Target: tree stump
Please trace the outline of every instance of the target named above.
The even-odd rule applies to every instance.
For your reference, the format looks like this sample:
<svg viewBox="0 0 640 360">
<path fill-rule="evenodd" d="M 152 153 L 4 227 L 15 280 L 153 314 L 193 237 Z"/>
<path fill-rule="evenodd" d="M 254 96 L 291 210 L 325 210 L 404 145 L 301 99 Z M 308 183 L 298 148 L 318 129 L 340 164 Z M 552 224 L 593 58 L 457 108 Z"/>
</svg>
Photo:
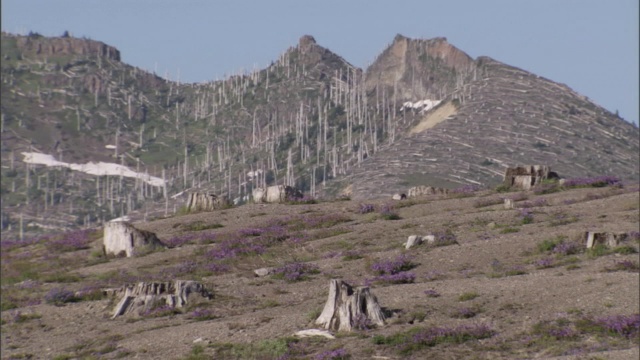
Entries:
<svg viewBox="0 0 640 360">
<path fill-rule="evenodd" d="M 315 322 L 317 324 L 328 330 L 341 331 L 351 331 L 355 328 L 365 328 L 371 325 L 384 326 L 385 316 L 376 297 L 370 291 L 369 287 L 358 287 L 354 290 L 351 286 L 342 280 L 332 279 L 330 282 L 329 294 L 328 299 L 322 312 Z"/>
<path fill-rule="evenodd" d="M 172 282 L 140 282 L 136 284 L 129 284 L 125 285 L 115 293 L 122 293 L 123 297 L 114 309 L 112 319 L 125 314 L 133 312 L 137 310 L 143 311 L 150 310 L 152 306 L 157 306 L 160 302 L 172 308 L 180 308 L 187 304 L 191 294 L 198 294 L 210 300 L 213 296 L 208 292 L 202 284 L 194 281 L 175 280 Z"/>
<path fill-rule="evenodd" d="M 134 249 L 141 247 L 149 247 L 154 248 L 164 246 L 156 236 L 155 233 L 137 229 L 132 225 L 123 221 L 109 222 L 105 224 L 104 229 L 103 243 L 105 256 L 110 254 L 118 256 L 123 253 L 128 257 L 134 256 Z"/>
<path fill-rule="evenodd" d="M 223 197 L 219 197 L 215 194 L 201 193 L 195 192 L 190 194 L 187 203 L 186 207 L 189 212 L 212 211 L 218 209 L 223 209 L 229 207 L 230 205 L 229 201 Z"/>
<path fill-rule="evenodd" d="M 586 239 L 586 248 L 592 248 L 597 245 L 604 245 L 611 248 L 616 246 L 627 238 L 627 233 L 621 233 L 595 232 L 586 232 L 583 237 Z"/>
</svg>

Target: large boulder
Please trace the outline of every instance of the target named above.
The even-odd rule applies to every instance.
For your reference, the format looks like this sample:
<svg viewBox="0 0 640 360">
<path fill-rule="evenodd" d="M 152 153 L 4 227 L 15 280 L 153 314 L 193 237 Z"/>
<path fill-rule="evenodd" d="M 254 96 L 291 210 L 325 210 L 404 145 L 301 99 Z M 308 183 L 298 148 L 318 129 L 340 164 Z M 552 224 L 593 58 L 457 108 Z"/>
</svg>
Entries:
<svg viewBox="0 0 640 360">
<path fill-rule="evenodd" d="M 138 229 L 126 221 L 113 221 L 105 224 L 104 229 L 103 246 L 105 254 L 118 256 L 125 255 L 129 257 L 135 256 L 135 250 L 140 248 L 151 249 L 164 246 L 154 233 L 147 231 Z"/>
</svg>

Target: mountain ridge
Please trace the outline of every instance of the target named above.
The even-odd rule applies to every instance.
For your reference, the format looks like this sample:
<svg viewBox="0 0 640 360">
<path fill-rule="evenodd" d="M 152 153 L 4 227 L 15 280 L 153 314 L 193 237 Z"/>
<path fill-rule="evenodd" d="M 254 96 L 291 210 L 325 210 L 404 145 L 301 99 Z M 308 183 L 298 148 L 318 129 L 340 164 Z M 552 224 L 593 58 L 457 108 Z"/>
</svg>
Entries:
<svg viewBox="0 0 640 360">
<path fill-rule="evenodd" d="M 214 192 L 233 199 L 244 199 L 254 187 L 275 184 L 295 185 L 315 196 L 336 196 L 351 187 L 356 198 L 387 196 L 413 185 L 440 185 L 452 187 L 470 184 L 494 186 L 507 165 L 539 163 L 549 165 L 564 176 L 616 175 L 638 181 L 638 129 L 565 86 L 484 56 L 473 59 L 442 38 L 412 39 L 399 35 L 364 71 L 317 43 L 313 37 L 306 34 L 268 67 L 234 75 L 222 80 L 193 84 L 173 82 L 120 62 L 119 50 L 93 40 L 69 38 L 20 37 L 3 33 L 3 87 L 2 121 L 3 162 L 11 170 L 2 178 L 3 229 L 19 224 L 15 213 L 22 207 L 35 220 L 62 208 L 83 227 L 136 211 L 141 216 L 160 216 L 180 207 L 178 194 L 197 189 Z M 79 182 L 66 173 L 21 164 L 20 151 L 53 149 L 59 162 L 111 161 L 166 180 L 167 188 L 148 187 L 139 181 L 85 177 Z M 432 109 L 404 107 L 405 102 L 416 103 L 427 99 L 440 104 Z M 67 196 L 80 202 L 81 211 L 67 203 Z M 255 171 L 263 175 L 257 178 L 247 176 Z M 603 151 L 591 150 L 594 144 Z"/>
</svg>

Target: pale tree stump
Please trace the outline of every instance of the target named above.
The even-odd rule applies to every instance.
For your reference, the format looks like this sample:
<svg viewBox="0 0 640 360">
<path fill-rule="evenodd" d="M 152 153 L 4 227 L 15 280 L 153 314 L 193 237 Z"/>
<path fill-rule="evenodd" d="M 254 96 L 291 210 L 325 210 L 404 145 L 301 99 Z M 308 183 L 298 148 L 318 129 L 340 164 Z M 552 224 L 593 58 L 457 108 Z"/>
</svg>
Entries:
<svg viewBox="0 0 640 360">
<path fill-rule="evenodd" d="M 138 229 L 129 223 L 121 221 L 116 222 L 109 222 L 104 225 L 103 248 L 105 255 L 116 255 L 125 254 L 128 258 L 135 255 L 135 249 L 147 247 L 151 249 L 159 248 L 164 246 L 154 233 Z"/>
<path fill-rule="evenodd" d="M 115 308 L 112 317 L 112 319 L 125 314 L 134 312 L 135 310 L 144 311 L 159 303 L 174 308 L 181 308 L 185 306 L 191 297 L 191 295 L 198 294 L 202 297 L 208 299 L 212 298 L 211 294 L 201 283 L 193 281 L 176 280 L 167 282 L 140 282 L 136 284 L 128 284 L 114 292 L 115 296 L 122 292 L 122 298 Z"/>
<path fill-rule="evenodd" d="M 369 287 L 358 287 L 354 290 L 351 286 L 342 280 L 330 279 L 329 297 L 321 314 L 315 322 L 317 324 L 328 330 L 341 331 L 351 331 L 355 328 L 362 328 L 370 325 L 383 326 L 385 317 L 376 297 L 370 291 Z"/>
</svg>

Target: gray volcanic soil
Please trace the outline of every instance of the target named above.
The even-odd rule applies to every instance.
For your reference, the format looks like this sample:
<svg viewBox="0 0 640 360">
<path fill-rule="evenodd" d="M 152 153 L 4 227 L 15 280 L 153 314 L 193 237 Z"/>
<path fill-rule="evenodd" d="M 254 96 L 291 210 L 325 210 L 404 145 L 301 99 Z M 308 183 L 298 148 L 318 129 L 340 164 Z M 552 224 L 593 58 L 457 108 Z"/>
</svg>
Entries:
<svg viewBox="0 0 640 360">
<path fill-rule="evenodd" d="M 408 254 L 417 266 L 410 271 L 416 274 L 415 283 L 390 285 L 374 284 L 372 290 L 382 307 L 393 314 L 382 328 L 337 335 L 336 340 L 304 339 L 299 342 L 307 354 L 300 358 L 310 358 L 330 349 L 344 348 L 355 359 L 406 359 L 390 345 L 375 345 L 371 340 L 374 335 L 392 335 L 414 327 L 451 326 L 462 324 L 487 324 L 497 332 L 490 338 L 454 344 L 440 344 L 412 354 L 414 358 L 456 359 L 461 358 L 548 358 L 567 359 L 580 358 L 633 359 L 639 356 L 637 339 L 612 338 L 607 342 L 596 336 L 585 336 L 573 341 L 549 341 L 548 346 L 530 345 L 527 341 L 537 323 L 556 319 L 636 314 L 640 312 L 640 287 L 637 271 L 605 271 L 624 259 L 638 262 L 638 254 L 611 253 L 593 257 L 586 253 L 557 258 L 553 267 L 537 268 L 534 261 L 554 255 L 539 254 L 536 249 L 541 241 L 563 235 L 570 240 L 577 239 L 586 231 L 630 232 L 639 230 L 639 194 L 637 190 L 600 188 L 571 190 L 545 195 L 528 194 L 529 202 L 543 198 L 549 205 L 533 208 L 533 223 L 519 224 L 519 210 L 505 210 L 501 204 L 474 208 L 481 197 L 493 198 L 512 194 L 481 193 L 465 198 L 427 197 L 394 202 L 400 220 L 385 220 L 378 213 L 358 214 L 359 202 L 340 201 L 303 205 L 250 205 L 135 224 L 140 228 L 156 232 L 163 241 L 181 234 L 186 225 L 198 222 L 224 225 L 212 232 L 223 234 L 261 226 L 274 219 L 298 215 L 340 214 L 352 220 L 332 227 L 346 231 L 335 236 L 321 237 L 316 229 L 307 232 L 320 238 L 296 244 L 275 245 L 265 255 L 235 258 L 230 272 L 196 279 L 207 285 L 215 297 L 205 306 L 218 316 L 213 320 L 196 321 L 183 314 L 154 318 L 127 315 L 113 320 L 109 318 L 115 299 L 70 303 L 59 307 L 44 303 L 2 312 L 2 358 L 92 358 L 176 359 L 187 357 L 199 338 L 206 358 L 222 358 L 220 343 L 258 343 L 263 340 L 288 337 L 298 330 L 314 328 L 313 322 L 326 301 L 329 279 L 340 278 L 353 285 L 360 285 L 375 276 L 369 266 L 377 261 L 394 259 L 401 254 Z M 190 244 L 136 258 L 117 258 L 95 265 L 69 269 L 81 281 L 66 284 L 44 283 L 39 290 L 44 293 L 54 287 L 80 288 L 92 280 L 113 278 L 121 268 L 131 273 L 155 274 L 190 259 L 201 259 L 215 244 Z M 308 262 L 317 265 L 321 272 L 303 281 L 290 283 L 270 276 L 258 278 L 251 271 L 264 266 L 280 266 L 295 261 Z M 424 235 L 449 228 L 456 235 L 458 244 L 434 248 L 423 245 L 405 251 L 403 244 L 410 234 Z M 477 309 L 478 315 L 468 319 L 453 318 L 451 312 L 462 307 Z M 42 317 L 21 322 L 11 321 L 16 311 Z M 350 261 L 334 254 L 357 250 L 362 257 Z M 70 257 L 88 257 L 91 249 L 65 254 Z M 556 226 L 552 224 L 562 215 L 576 221 Z M 466 293 L 477 293 L 477 298 L 461 302 L 459 296 Z M 441 295 L 432 299 L 423 292 L 430 288 Z M 520 269 L 524 274 L 509 276 L 507 271 Z M 567 356 L 573 349 L 582 349 L 579 356 Z M 254 358 L 250 353 L 238 353 L 237 358 Z M 638 241 L 629 241 L 625 245 L 638 249 Z M 382 199 L 371 204 L 392 203 Z M 5 285 L 3 293 L 13 285 Z"/>
</svg>

